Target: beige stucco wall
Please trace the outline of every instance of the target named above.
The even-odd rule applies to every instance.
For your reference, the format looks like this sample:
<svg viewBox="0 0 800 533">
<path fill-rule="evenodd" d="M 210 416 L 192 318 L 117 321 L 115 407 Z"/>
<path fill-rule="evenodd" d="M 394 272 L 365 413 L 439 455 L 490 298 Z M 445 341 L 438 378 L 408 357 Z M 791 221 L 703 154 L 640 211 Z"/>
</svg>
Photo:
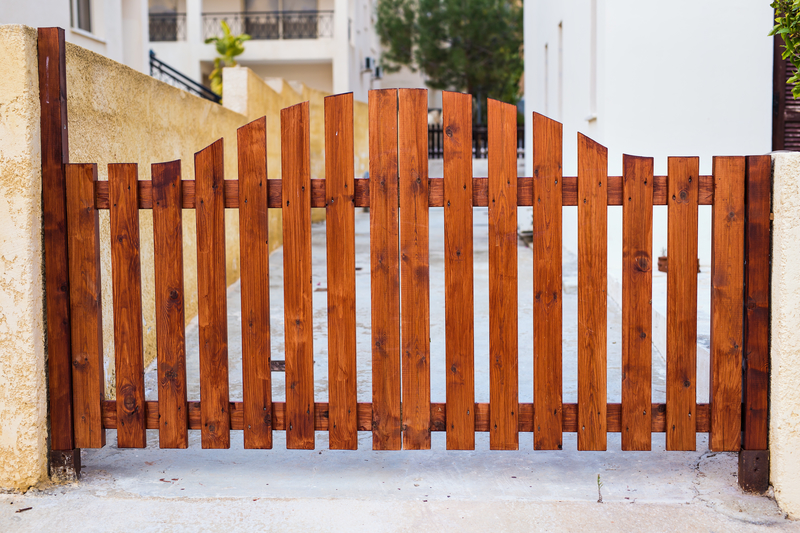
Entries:
<svg viewBox="0 0 800 533">
<path fill-rule="evenodd" d="M 770 420 L 770 480 L 773 485 L 776 498 L 782 509 L 796 519 L 800 519 L 800 326 L 800 233 L 800 153 L 781 153 L 773 155 L 773 209 L 774 217 L 772 237 L 771 335 Z"/>
<path fill-rule="evenodd" d="M 3 64 L 3 74 L 0 78 L 0 228 L 0 374 L 0 488 L 26 489 L 47 477 L 47 401 L 43 294 L 43 273 L 40 127 L 36 30 L 21 26 L 1 26 L 0 31 L 0 54 Z"/>
</svg>

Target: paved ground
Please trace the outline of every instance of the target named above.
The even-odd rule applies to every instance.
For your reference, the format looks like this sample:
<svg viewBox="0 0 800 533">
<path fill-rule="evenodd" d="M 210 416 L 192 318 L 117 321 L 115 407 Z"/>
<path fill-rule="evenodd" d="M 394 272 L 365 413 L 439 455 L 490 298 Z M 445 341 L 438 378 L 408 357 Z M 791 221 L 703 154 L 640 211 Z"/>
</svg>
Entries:
<svg viewBox="0 0 800 533">
<path fill-rule="evenodd" d="M 531 434 L 521 434 L 519 452 L 489 452 L 488 434 L 478 434 L 475 452 L 449 452 L 444 449 L 444 433 L 434 433 L 431 451 L 372 452 L 370 433 L 361 433 L 358 452 L 328 451 L 326 433 L 318 432 L 316 451 L 286 451 L 283 432 L 276 432 L 273 451 L 242 450 L 242 432 L 232 432 L 232 450 L 201 450 L 198 432 L 190 432 L 190 450 L 158 450 L 156 431 L 149 431 L 147 450 L 120 450 L 115 447 L 115 432 L 109 431 L 109 447 L 84 451 L 83 481 L 78 484 L 46 487 L 23 494 L 0 495 L 0 531 L 222 531 L 239 530 L 306 531 L 346 530 L 359 531 L 722 531 L 800 530 L 800 523 L 787 521 L 772 499 L 741 494 L 736 484 L 736 454 L 708 453 L 706 436 L 698 437 L 697 452 L 664 452 L 664 434 L 654 435 L 652 452 L 620 452 L 619 434 L 609 434 L 608 452 L 577 452 L 575 434 L 565 434 L 563 452 L 533 452 Z M 488 401 L 487 211 L 475 209 L 476 400 Z M 441 252 L 443 238 L 442 209 L 431 212 L 432 400 L 444 401 L 443 258 Z M 368 214 L 357 213 L 357 277 L 359 400 L 370 401 Z M 324 224 L 313 227 L 316 399 L 327 400 L 325 256 Z M 564 296 L 564 401 L 575 401 L 577 296 L 567 283 Z M 229 289 L 229 315 L 231 398 L 241 400 L 240 319 L 238 284 Z M 274 355 L 283 353 L 282 255 L 279 249 L 271 258 Z M 609 401 L 619 401 L 620 310 L 609 302 Z M 531 276 L 520 275 L 520 347 L 531 346 Z M 196 322 L 187 329 L 189 398 L 199 398 Z M 532 401 L 532 355 L 520 352 L 520 400 Z M 654 400 L 664 401 L 663 357 L 654 352 Z M 531 272 L 531 251 L 519 246 L 519 273 Z M 283 374 L 275 374 L 274 399 L 284 400 Z M 148 399 L 156 399 L 153 368 L 148 371 Z M 574 275 L 575 258 L 565 256 L 565 278 Z"/>
</svg>

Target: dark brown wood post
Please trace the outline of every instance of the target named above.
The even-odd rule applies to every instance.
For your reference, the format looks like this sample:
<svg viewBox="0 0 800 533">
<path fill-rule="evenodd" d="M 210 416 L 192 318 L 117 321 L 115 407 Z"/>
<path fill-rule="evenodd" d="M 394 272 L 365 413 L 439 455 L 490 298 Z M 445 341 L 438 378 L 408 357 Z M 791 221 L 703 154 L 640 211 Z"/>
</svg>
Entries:
<svg viewBox="0 0 800 533">
<path fill-rule="evenodd" d="M 765 492 L 769 485 L 768 421 L 769 349 L 770 230 L 771 156 L 747 156 L 746 164 L 745 296 L 743 390 L 744 411 L 743 442 L 739 457 L 739 484 L 742 489 L 752 492 Z"/>
<path fill-rule="evenodd" d="M 68 141 L 65 51 L 65 34 L 62 28 L 38 28 L 38 67 L 40 100 L 42 179 L 45 268 L 45 298 L 46 306 L 50 420 L 51 428 L 51 472 L 63 476 L 76 477 L 80 474 L 79 459 L 80 451 L 74 448 L 71 376 L 71 354 L 69 284 L 67 241 L 65 164 L 69 159 Z"/>
</svg>

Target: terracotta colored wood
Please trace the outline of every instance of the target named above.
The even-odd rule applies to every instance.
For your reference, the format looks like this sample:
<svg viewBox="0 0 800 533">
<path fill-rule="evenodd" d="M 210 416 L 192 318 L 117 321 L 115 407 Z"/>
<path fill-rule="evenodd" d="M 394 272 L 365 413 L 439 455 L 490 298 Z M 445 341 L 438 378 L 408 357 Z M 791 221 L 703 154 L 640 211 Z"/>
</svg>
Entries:
<svg viewBox="0 0 800 533">
<path fill-rule="evenodd" d="M 64 29 L 59 28 L 38 28 L 38 66 L 40 109 L 43 225 L 45 281 L 49 408 L 50 420 L 50 446 L 52 450 L 71 450 L 75 448 L 73 430 L 70 302 L 67 221 L 65 163 L 69 162 Z"/>
<path fill-rule="evenodd" d="M 606 450 L 607 444 L 607 271 L 607 167 L 608 153 L 607 149 L 584 135 L 578 133 L 578 193 L 580 200 L 578 204 L 578 419 L 579 425 L 577 450 Z"/>
<path fill-rule="evenodd" d="M 488 208 L 489 224 L 489 321 L 490 337 L 489 341 L 490 399 L 490 449 L 515 450 L 519 449 L 518 366 L 518 295 L 517 220 L 517 107 L 489 99 L 488 104 L 488 184 L 489 204 Z"/>
<path fill-rule="evenodd" d="M 281 110 L 281 145 L 282 171 L 284 184 L 283 195 L 284 303 L 286 367 L 286 413 L 288 429 L 286 435 L 288 449 L 315 449 L 314 423 L 313 330 L 313 324 L 311 251 L 310 158 L 309 105 L 307 101 L 288 108 Z"/>
<path fill-rule="evenodd" d="M 115 359 L 116 391 L 118 418 L 117 443 L 120 448 L 146 448 L 146 435 L 144 417 L 144 376 L 142 322 L 140 247 L 137 189 L 138 171 L 136 164 L 109 164 L 108 169 L 111 207 L 110 218 Z"/>
<path fill-rule="evenodd" d="M 533 118 L 533 224 L 533 348 L 534 370 L 533 382 L 534 392 L 534 449 L 556 450 L 562 448 L 562 284 L 561 270 L 562 258 L 561 250 L 562 236 L 561 231 L 562 125 L 535 112 Z"/>
<path fill-rule="evenodd" d="M 239 223 L 241 266 L 242 344 L 243 397 L 245 422 L 244 429 L 244 449 L 272 449 L 271 403 L 272 399 L 269 288 L 269 229 L 266 125 L 266 118 L 262 117 L 238 129 Z"/>
<path fill-rule="evenodd" d="M 711 316 L 710 358 L 711 368 L 710 393 L 711 421 L 709 448 L 713 451 L 739 451 L 741 441 L 742 355 L 743 320 L 744 301 L 743 296 L 744 275 L 745 207 L 745 159 L 741 157 L 713 157 L 713 170 L 715 181 L 715 201 L 712 211 Z"/>
<path fill-rule="evenodd" d="M 684 158 L 670 157 L 668 161 L 669 182 L 668 225 L 668 256 L 669 260 L 667 294 L 667 425 L 666 450 L 683 450 L 694 451 L 696 447 L 696 428 L 697 338 L 697 273 L 698 233 L 698 191 L 699 157 Z"/>
<path fill-rule="evenodd" d="M 197 188 L 196 226 L 197 230 L 197 247 L 200 380 L 202 407 L 202 428 L 201 441 L 203 449 L 230 448 L 227 316 L 224 205 L 223 179 L 224 175 L 223 141 L 220 139 L 195 155 L 195 169 Z"/>
<path fill-rule="evenodd" d="M 358 446 L 357 421 L 357 363 L 355 277 L 354 164 L 353 94 L 331 96 L 325 99 L 325 166 L 327 203 L 326 212 L 328 293 L 328 368 L 330 424 L 329 435 L 329 448 L 356 450 Z"/>
<path fill-rule="evenodd" d="M 472 102 L 471 95 L 452 92 L 443 92 L 444 160 L 444 200 L 445 314 L 446 373 L 446 397 L 449 416 L 447 422 L 447 449 L 474 449 L 474 327 L 472 193 Z"/>
<path fill-rule="evenodd" d="M 73 410 L 74 418 L 74 447 L 79 448 L 102 448 L 105 444 L 105 434 L 101 419 L 101 403 L 104 399 L 105 384 L 104 379 L 102 325 L 102 292 L 101 287 L 99 219 L 98 212 L 93 206 L 93 188 L 97 178 L 97 167 L 93 164 L 65 164 L 66 186 L 66 212 L 69 231 L 68 237 L 69 257 L 69 292 L 71 337 Z"/>
<path fill-rule="evenodd" d="M 186 371 L 184 287 L 183 280 L 183 239 L 181 201 L 181 161 L 152 164 L 154 249 L 155 263 L 155 289 L 159 414 L 159 448 L 186 448 L 188 444 L 188 433 Z"/>
<path fill-rule="evenodd" d="M 623 207 L 622 354 L 622 450 L 650 450 L 651 446 L 652 345 L 652 219 L 653 159 L 623 155 L 624 192 L 625 200 Z"/>
<path fill-rule="evenodd" d="M 401 381 L 398 202 L 398 114 L 397 91 L 390 89 L 369 91 L 369 122 L 370 228 L 371 280 L 372 376 L 373 406 L 373 450 L 400 450 L 402 445 L 401 432 Z"/>
<path fill-rule="evenodd" d="M 745 233 L 745 301 L 744 350 L 745 364 L 744 387 L 744 438 L 742 446 L 745 450 L 768 450 L 769 354 L 769 287 L 770 265 L 770 200 L 771 158 L 766 155 L 748 157 L 746 161 L 746 211 L 747 223 Z"/>
<path fill-rule="evenodd" d="M 402 329 L 402 407 L 403 449 L 430 449 L 430 294 L 427 133 L 427 91 L 423 89 L 399 89 L 399 168 L 400 234 Z"/>
</svg>

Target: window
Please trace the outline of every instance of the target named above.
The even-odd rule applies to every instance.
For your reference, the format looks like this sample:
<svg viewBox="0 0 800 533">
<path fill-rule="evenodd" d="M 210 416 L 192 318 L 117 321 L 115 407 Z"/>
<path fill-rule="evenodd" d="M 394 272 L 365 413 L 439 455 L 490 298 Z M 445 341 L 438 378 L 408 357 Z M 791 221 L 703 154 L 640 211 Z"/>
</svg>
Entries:
<svg viewBox="0 0 800 533">
<path fill-rule="evenodd" d="M 88 32 L 92 32 L 91 13 L 91 0 L 71 0 L 71 23 L 73 28 L 77 28 Z"/>
</svg>

